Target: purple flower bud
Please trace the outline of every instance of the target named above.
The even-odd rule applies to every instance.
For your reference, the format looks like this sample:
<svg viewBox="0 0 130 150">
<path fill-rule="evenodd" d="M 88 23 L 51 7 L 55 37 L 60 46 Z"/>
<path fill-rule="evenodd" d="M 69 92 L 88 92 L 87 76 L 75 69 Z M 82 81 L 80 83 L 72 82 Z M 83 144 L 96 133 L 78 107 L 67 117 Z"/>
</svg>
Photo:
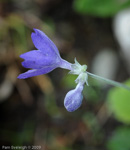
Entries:
<svg viewBox="0 0 130 150">
<path fill-rule="evenodd" d="M 18 78 L 20 79 L 24 79 L 30 77 L 39 75 L 48 73 L 58 67 L 71 70 L 71 63 L 68 62 L 61 58 L 58 50 L 54 43 L 41 31 L 37 29 L 34 29 L 35 33 L 32 33 L 31 36 L 33 42 L 35 46 L 38 50 L 33 50 L 29 52 L 23 54 L 19 56 L 25 60 L 22 63 L 23 67 L 27 68 L 31 68 L 32 69 L 28 71 L 19 75 Z"/>
<path fill-rule="evenodd" d="M 72 112 L 76 110 L 81 106 L 83 98 L 82 94 L 83 88 L 84 85 L 80 83 L 79 82 L 75 89 L 68 92 L 64 100 L 64 105 L 67 110 L 67 111 Z"/>
</svg>

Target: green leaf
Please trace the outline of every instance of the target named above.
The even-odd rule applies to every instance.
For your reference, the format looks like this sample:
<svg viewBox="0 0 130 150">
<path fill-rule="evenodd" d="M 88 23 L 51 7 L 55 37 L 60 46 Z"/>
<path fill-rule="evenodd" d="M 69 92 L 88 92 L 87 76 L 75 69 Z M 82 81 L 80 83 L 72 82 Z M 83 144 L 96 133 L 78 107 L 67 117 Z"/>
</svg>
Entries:
<svg viewBox="0 0 130 150">
<path fill-rule="evenodd" d="M 126 90 L 122 88 L 112 88 L 109 92 L 107 96 L 108 102 L 108 106 L 109 110 L 113 112 L 116 118 L 120 121 L 127 124 L 130 124 L 130 91 Z M 126 83 L 126 85 L 130 86 L 130 81 L 129 79 Z"/>
<path fill-rule="evenodd" d="M 126 127 L 120 127 L 116 129 L 113 135 L 108 142 L 107 145 L 108 150 L 130 150 L 130 128 Z"/>
<path fill-rule="evenodd" d="M 101 17 L 107 17 L 112 16 L 120 10 L 124 8 L 126 8 L 130 6 L 130 1 L 128 0 L 124 1 L 118 0 L 75 0 L 73 6 L 75 11 L 79 12 L 81 14 L 88 14 Z"/>
</svg>

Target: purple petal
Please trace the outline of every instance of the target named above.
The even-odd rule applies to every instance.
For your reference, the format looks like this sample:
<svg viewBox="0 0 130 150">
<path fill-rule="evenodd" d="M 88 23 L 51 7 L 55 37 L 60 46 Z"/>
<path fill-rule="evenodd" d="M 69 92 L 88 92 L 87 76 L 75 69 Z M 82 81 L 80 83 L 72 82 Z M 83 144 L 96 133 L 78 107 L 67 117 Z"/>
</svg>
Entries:
<svg viewBox="0 0 130 150">
<path fill-rule="evenodd" d="M 40 69 L 35 69 L 29 70 L 26 72 L 21 74 L 16 78 L 23 79 L 31 77 L 40 75 L 48 73 L 58 67 L 56 66 L 50 66 L 52 67 L 47 67 Z"/>
<path fill-rule="evenodd" d="M 40 50 L 45 54 L 52 55 L 53 58 L 56 54 L 57 55 L 60 56 L 59 52 L 57 48 L 53 42 L 48 38 L 46 34 L 41 31 L 37 29 L 34 29 L 35 33 L 32 33 L 31 36 L 33 42 L 36 48 Z"/>
<path fill-rule="evenodd" d="M 56 63 L 60 62 L 61 57 L 60 59 L 58 56 L 54 57 L 53 57 L 50 55 L 44 54 L 39 50 L 34 50 L 27 52 L 19 56 L 24 59 L 26 60 L 22 62 L 22 65 L 26 68 L 31 68 L 36 69 L 43 68 L 45 66 L 50 66 L 54 64 L 58 64 Z"/>
<path fill-rule="evenodd" d="M 66 96 L 64 101 L 64 105 L 67 110 L 67 111 L 72 112 L 76 110 L 81 106 L 83 98 L 82 94 L 83 86 L 83 85 L 78 84 L 75 89 L 68 92 Z"/>
</svg>

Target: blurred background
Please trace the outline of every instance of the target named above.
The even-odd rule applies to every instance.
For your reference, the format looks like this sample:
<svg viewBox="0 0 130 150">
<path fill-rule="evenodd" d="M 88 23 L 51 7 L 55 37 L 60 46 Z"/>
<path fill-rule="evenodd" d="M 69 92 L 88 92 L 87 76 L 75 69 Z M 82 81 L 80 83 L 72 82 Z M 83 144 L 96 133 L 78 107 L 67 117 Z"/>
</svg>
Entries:
<svg viewBox="0 0 130 150">
<path fill-rule="evenodd" d="M 21 66 L 22 59 L 18 56 L 25 52 L 35 49 L 30 36 L 34 28 L 42 30 L 49 36 L 59 49 L 61 57 L 74 64 L 74 58 L 76 57 L 80 64 L 87 64 L 89 72 L 126 84 L 130 86 L 130 0 L 41 0 L 0 0 L 0 143 L 1 149 L 6 149 L 2 146 L 30 146 L 35 145 L 34 149 L 49 150 L 130 150 L 130 91 L 120 88 L 116 88 L 89 78 L 89 87 L 85 86 L 83 93 L 84 97 L 82 106 L 76 111 L 71 113 L 66 111 L 64 107 L 64 97 L 69 90 L 74 89 L 76 85 L 74 81 L 77 76 L 68 74 L 68 70 L 56 69 L 49 74 L 34 77 L 23 80 L 17 79 L 17 75 L 28 70 Z"/>
</svg>

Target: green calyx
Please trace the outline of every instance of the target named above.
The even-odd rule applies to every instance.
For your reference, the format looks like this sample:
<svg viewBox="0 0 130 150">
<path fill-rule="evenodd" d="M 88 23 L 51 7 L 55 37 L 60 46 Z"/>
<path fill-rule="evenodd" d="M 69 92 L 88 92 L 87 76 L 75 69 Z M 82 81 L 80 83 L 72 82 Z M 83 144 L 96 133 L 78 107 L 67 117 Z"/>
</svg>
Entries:
<svg viewBox="0 0 130 150">
<path fill-rule="evenodd" d="M 75 63 L 71 65 L 71 69 L 72 68 L 70 72 L 68 73 L 73 74 L 74 74 L 78 75 L 77 79 L 74 81 L 77 83 L 81 83 L 82 84 L 86 83 L 88 86 L 88 75 L 86 71 L 87 69 L 87 65 L 80 65 L 76 59 L 75 57 Z"/>
</svg>

